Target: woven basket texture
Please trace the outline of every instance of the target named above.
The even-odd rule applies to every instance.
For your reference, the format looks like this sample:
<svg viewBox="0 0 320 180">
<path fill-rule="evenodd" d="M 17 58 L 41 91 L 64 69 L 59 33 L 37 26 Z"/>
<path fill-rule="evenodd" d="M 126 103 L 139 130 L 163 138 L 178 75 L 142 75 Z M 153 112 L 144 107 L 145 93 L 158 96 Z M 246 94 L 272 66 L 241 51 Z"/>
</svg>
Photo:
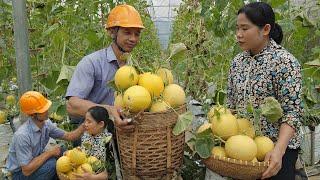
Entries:
<svg viewBox="0 0 320 180">
<path fill-rule="evenodd" d="M 252 162 L 244 161 L 233 159 L 218 156 L 214 156 L 206 159 L 202 159 L 207 168 L 223 176 L 230 177 L 235 179 L 250 180 L 256 179 L 260 179 L 264 171 L 267 169 L 268 165 L 266 162 Z"/>
<path fill-rule="evenodd" d="M 178 115 L 186 112 L 186 106 L 184 105 L 174 110 L 170 110 L 163 112 L 152 113 L 148 112 L 143 112 L 132 116 L 134 126 L 136 127 L 133 133 L 126 133 L 122 132 L 117 129 L 117 138 L 120 155 L 121 168 L 124 179 L 167 179 L 171 177 L 173 173 L 181 168 L 183 161 L 183 155 L 185 140 L 184 132 L 176 136 L 172 134 L 172 130 L 178 119 Z"/>
</svg>

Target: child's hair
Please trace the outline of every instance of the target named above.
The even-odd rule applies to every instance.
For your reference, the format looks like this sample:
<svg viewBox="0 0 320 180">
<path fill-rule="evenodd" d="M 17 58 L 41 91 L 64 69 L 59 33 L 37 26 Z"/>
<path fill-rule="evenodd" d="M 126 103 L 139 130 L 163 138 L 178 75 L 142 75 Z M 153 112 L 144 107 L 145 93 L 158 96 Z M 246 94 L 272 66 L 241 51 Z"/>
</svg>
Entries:
<svg viewBox="0 0 320 180">
<path fill-rule="evenodd" d="M 109 120 L 109 116 L 108 112 L 104 107 L 98 106 L 94 106 L 90 108 L 89 107 L 88 111 L 96 122 L 98 123 L 102 121 L 104 122 L 104 126 L 105 128 Z"/>
<path fill-rule="evenodd" d="M 244 13 L 249 20 L 254 24 L 261 28 L 263 28 L 266 24 L 270 24 L 271 26 L 271 30 L 269 36 L 271 38 L 278 44 L 281 44 L 283 38 L 283 34 L 281 26 L 279 24 L 275 23 L 275 16 L 274 12 L 272 8 L 269 4 L 262 2 L 255 2 L 247 4 L 238 11 L 238 16 L 240 13 Z"/>
</svg>

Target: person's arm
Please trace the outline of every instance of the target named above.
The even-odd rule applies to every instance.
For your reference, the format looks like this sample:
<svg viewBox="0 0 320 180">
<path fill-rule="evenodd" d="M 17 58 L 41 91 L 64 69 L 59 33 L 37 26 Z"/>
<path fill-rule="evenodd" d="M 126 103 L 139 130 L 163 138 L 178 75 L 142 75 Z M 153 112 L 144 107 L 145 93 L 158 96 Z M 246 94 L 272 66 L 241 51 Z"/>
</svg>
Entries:
<svg viewBox="0 0 320 180">
<path fill-rule="evenodd" d="M 82 99 L 78 97 L 70 97 L 67 103 L 67 110 L 70 114 L 78 116 L 85 116 L 85 114 L 88 110 L 90 108 L 94 106 L 100 106 L 106 108 L 106 111 L 107 109 L 109 115 L 111 115 L 114 119 L 114 124 L 122 130 L 129 132 L 133 131 L 134 126 L 133 125 L 129 125 L 129 123 L 126 119 L 122 119 L 118 110 L 116 107 L 108 105 L 97 104 L 87 100 Z"/>
<path fill-rule="evenodd" d="M 91 174 L 86 171 L 87 170 L 83 168 L 84 173 L 85 172 L 84 174 L 80 174 L 74 173 L 74 175 L 76 178 L 76 180 L 104 180 L 108 179 L 108 175 L 107 171 L 104 171 L 98 174 Z"/>
<path fill-rule="evenodd" d="M 270 162 L 268 169 L 262 174 L 262 179 L 266 179 L 275 175 L 279 172 L 282 166 L 282 158 L 285 152 L 292 137 L 298 132 L 301 125 L 301 119 L 303 111 L 301 103 L 302 103 L 301 97 L 302 91 L 301 85 L 302 85 L 301 69 L 300 65 L 297 60 L 293 57 L 288 56 L 287 58 L 282 61 L 279 60 L 280 64 L 278 69 L 279 69 L 276 73 L 276 84 L 275 89 L 278 97 L 277 98 L 284 112 L 282 117 L 279 122 L 281 124 L 280 126 L 278 139 L 273 150 L 266 155 L 265 161 Z"/>
<path fill-rule="evenodd" d="M 107 171 L 104 171 L 98 174 L 94 175 L 94 180 L 104 180 L 108 179 L 108 175 Z"/>
<path fill-rule="evenodd" d="M 84 124 L 81 124 L 78 128 L 70 132 L 65 132 L 61 139 L 68 141 L 74 141 L 80 138 L 82 134 L 83 134 L 85 130 L 84 128 Z"/>
<path fill-rule="evenodd" d="M 29 176 L 35 171 L 42 165 L 50 158 L 54 156 L 58 157 L 60 154 L 60 147 L 58 146 L 56 146 L 50 150 L 45 152 L 38 156 L 34 158 L 26 165 L 21 166 L 22 172 L 25 176 Z"/>
<path fill-rule="evenodd" d="M 268 169 L 263 173 L 262 178 L 262 179 L 266 179 L 275 175 L 279 172 L 282 167 L 282 158 L 285 153 L 289 142 L 292 137 L 294 136 L 295 130 L 290 126 L 286 123 L 282 123 L 280 128 L 278 141 L 277 142 L 273 150 L 268 153 L 267 154 L 264 161 L 266 162 L 270 162 Z"/>
</svg>

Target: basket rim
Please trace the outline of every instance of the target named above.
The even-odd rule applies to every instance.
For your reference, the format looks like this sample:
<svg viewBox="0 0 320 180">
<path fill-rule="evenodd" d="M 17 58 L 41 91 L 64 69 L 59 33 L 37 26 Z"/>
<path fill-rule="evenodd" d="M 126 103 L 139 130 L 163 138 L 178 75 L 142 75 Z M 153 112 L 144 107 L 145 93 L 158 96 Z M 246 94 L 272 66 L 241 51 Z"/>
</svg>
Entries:
<svg viewBox="0 0 320 180">
<path fill-rule="evenodd" d="M 156 112 L 152 112 L 146 111 L 140 112 L 144 115 L 150 115 L 163 114 L 172 113 L 170 112 L 176 111 L 181 109 L 186 108 L 186 103 L 185 103 L 180 106 L 176 108 L 171 109 L 171 108 L 165 111 Z M 140 113 L 134 113 L 131 115 L 135 115 Z"/>
<path fill-rule="evenodd" d="M 218 156 L 217 155 L 213 155 L 206 159 L 203 159 L 204 162 L 209 162 L 213 160 L 217 160 L 233 164 L 243 165 L 247 166 L 258 167 L 256 166 L 261 167 L 268 167 L 269 165 L 269 163 L 267 162 L 255 162 L 239 160 L 231 158 Z"/>
</svg>

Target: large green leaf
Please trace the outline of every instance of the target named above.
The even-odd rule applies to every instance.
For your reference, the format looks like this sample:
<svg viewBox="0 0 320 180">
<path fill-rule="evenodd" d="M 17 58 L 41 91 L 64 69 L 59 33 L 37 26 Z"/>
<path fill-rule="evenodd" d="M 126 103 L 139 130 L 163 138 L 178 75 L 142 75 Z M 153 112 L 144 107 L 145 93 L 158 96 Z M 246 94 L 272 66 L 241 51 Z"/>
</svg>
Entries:
<svg viewBox="0 0 320 180">
<path fill-rule="evenodd" d="M 71 80 L 73 73 L 75 69 L 75 66 L 62 65 L 61 69 L 60 74 L 56 82 L 57 83 L 58 83 L 62 80 L 65 79 L 69 81 Z"/>
<path fill-rule="evenodd" d="M 211 156 L 211 151 L 214 146 L 214 141 L 213 139 L 208 137 L 203 137 L 205 138 L 200 138 L 196 139 L 195 145 L 193 146 L 195 146 L 195 150 L 199 155 L 202 158 L 207 158 Z"/>
<path fill-rule="evenodd" d="M 170 56 L 169 56 L 170 58 L 181 52 L 185 51 L 187 49 L 185 44 L 183 43 L 178 43 L 174 44 L 171 44 L 170 46 L 170 50 L 169 48 L 170 52 Z"/>
<path fill-rule="evenodd" d="M 193 116 L 191 112 L 189 111 L 185 112 L 185 113 L 178 116 L 178 120 L 176 124 L 173 129 L 173 133 L 174 135 L 178 135 L 186 130 L 191 123 L 193 119 Z"/>
</svg>

